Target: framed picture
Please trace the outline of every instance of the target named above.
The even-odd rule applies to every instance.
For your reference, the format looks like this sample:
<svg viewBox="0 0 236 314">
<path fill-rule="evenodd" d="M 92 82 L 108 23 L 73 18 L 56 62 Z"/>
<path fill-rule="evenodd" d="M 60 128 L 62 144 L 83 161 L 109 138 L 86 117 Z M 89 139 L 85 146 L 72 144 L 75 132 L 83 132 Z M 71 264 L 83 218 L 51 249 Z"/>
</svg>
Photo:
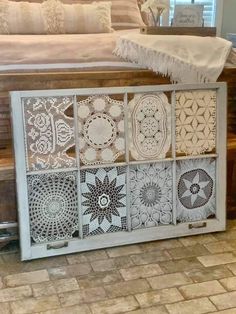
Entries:
<svg viewBox="0 0 236 314">
<path fill-rule="evenodd" d="M 191 5 L 176 5 L 175 7 L 173 21 L 173 26 L 182 27 L 202 27 L 203 25 L 203 15 L 204 5 L 197 5 L 193 4 Z"/>
</svg>

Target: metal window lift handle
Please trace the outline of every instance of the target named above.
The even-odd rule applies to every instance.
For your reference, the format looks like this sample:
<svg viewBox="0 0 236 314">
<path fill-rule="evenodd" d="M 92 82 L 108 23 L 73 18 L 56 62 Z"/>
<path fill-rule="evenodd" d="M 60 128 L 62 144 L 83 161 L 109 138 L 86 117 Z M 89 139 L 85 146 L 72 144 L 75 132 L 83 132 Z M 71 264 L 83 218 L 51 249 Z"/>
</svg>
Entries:
<svg viewBox="0 0 236 314">
<path fill-rule="evenodd" d="M 64 241 L 66 242 L 62 242 L 53 244 L 47 244 L 47 250 L 55 249 L 59 249 L 63 248 L 68 247 L 68 241 Z"/>
<path fill-rule="evenodd" d="M 189 229 L 195 229 L 206 228 L 207 227 L 207 223 L 205 222 L 195 222 L 197 223 L 192 223 L 188 225 Z"/>
</svg>

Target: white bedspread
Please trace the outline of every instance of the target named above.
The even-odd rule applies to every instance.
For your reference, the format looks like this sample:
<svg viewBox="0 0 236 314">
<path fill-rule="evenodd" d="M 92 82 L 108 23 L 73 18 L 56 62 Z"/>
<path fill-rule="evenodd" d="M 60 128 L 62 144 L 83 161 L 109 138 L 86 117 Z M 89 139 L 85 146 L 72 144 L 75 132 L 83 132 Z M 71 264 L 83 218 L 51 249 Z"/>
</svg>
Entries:
<svg viewBox="0 0 236 314">
<path fill-rule="evenodd" d="M 148 35 L 131 33 L 129 34 L 125 34 L 119 37 L 114 53 L 118 56 L 139 65 L 141 67 L 145 67 L 159 73 L 170 76 L 172 81 L 180 83 L 191 83 L 212 82 L 216 81 L 222 71 L 226 61 L 231 51 L 232 43 L 223 39 L 215 37 L 179 36 L 174 36 L 170 35 L 166 36 L 156 35 Z"/>
</svg>

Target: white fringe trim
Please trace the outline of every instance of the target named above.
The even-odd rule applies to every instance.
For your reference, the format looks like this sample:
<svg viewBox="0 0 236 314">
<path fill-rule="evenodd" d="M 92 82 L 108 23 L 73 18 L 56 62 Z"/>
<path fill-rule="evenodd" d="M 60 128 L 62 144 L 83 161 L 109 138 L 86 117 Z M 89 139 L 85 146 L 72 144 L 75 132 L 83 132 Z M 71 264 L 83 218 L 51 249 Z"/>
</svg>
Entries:
<svg viewBox="0 0 236 314">
<path fill-rule="evenodd" d="M 137 64 L 141 67 L 144 67 L 154 71 L 154 72 L 162 74 L 164 76 L 169 76 L 172 83 L 205 83 L 214 81 L 215 80 L 207 76 L 208 72 L 204 73 L 200 72 L 198 68 L 195 66 L 173 57 L 165 53 L 159 52 L 158 51 L 146 48 L 125 38 L 118 38 L 115 50 L 112 52 L 116 55 L 126 60 Z"/>
</svg>

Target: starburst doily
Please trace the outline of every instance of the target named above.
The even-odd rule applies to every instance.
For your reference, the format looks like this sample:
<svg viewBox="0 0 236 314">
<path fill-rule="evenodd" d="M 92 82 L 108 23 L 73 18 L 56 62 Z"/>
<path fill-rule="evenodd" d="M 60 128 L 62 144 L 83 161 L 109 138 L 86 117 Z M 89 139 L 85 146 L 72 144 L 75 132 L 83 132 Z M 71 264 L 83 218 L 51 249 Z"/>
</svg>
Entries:
<svg viewBox="0 0 236 314">
<path fill-rule="evenodd" d="M 127 228 L 126 223 L 127 219 L 126 208 L 126 167 L 118 167 L 116 168 L 105 168 L 81 171 L 81 184 L 82 202 L 83 224 L 83 232 L 84 236 L 94 235 L 102 233 L 114 232 L 124 230 Z"/>
<path fill-rule="evenodd" d="M 166 154 L 170 148 L 171 140 L 171 104 L 169 104 L 167 96 L 163 93 L 157 93 L 153 94 L 136 94 L 133 99 L 129 103 L 129 133 L 130 151 L 133 158 L 137 160 L 148 160 L 160 158 L 165 158 Z"/>
<path fill-rule="evenodd" d="M 78 214 L 77 195 L 76 172 L 67 172 L 65 173 L 59 173 L 36 175 L 32 175 L 28 177 L 28 190 L 29 206 L 30 224 L 31 236 L 36 243 L 72 238 L 74 232 L 78 230 Z"/>
<path fill-rule="evenodd" d="M 135 229 L 147 227 L 153 227 L 162 224 L 172 224 L 172 170 L 171 163 L 157 163 L 155 164 L 148 164 L 130 167 L 130 189 L 131 221 L 132 229 Z"/>
<path fill-rule="evenodd" d="M 65 112 L 72 104 L 72 97 L 32 97 L 32 98 L 23 98 L 24 118 L 25 140 L 27 160 L 27 170 L 35 170 L 65 168 L 75 167 L 76 163 L 75 159 L 67 154 L 67 152 L 71 147 L 75 146 L 73 120 L 73 118 L 66 116 Z"/>
<path fill-rule="evenodd" d="M 215 147 L 216 106 L 216 92 L 208 90 L 201 90 L 197 91 L 176 92 L 176 151 L 179 153 L 183 153 L 187 155 L 197 155 L 212 151 Z"/>
<path fill-rule="evenodd" d="M 205 219 L 212 215 L 215 215 L 216 211 L 215 196 L 215 161 L 212 159 L 197 159 L 195 160 L 191 160 L 181 161 L 177 162 L 177 220 L 181 222 L 193 221 L 197 221 Z"/>
<path fill-rule="evenodd" d="M 113 162 L 119 157 L 124 154 L 125 150 L 124 127 L 124 107 L 123 102 L 115 100 L 107 96 L 92 96 L 84 100 L 78 102 L 78 121 L 79 135 L 80 157 L 84 165 L 87 165 L 109 163 Z"/>
</svg>

